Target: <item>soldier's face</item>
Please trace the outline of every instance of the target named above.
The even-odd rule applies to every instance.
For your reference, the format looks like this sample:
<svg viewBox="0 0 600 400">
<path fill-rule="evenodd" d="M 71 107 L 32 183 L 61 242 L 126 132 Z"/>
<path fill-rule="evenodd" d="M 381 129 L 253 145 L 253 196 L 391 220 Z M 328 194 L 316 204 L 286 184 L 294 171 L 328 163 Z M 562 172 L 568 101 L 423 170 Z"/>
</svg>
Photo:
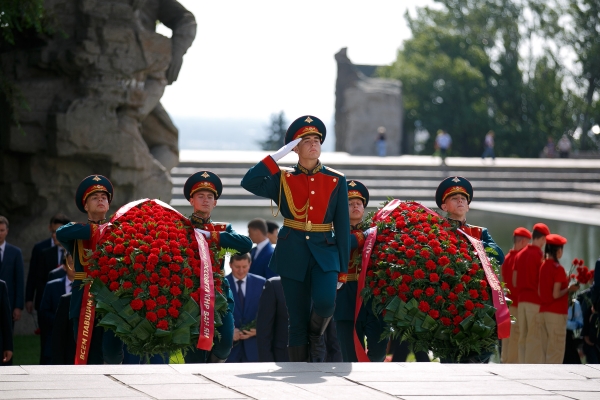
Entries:
<svg viewBox="0 0 600 400">
<path fill-rule="evenodd" d="M 215 198 L 215 194 L 211 191 L 201 190 L 195 193 L 194 193 L 190 200 L 190 205 L 194 208 L 194 212 L 198 212 L 208 214 L 210 214 L 217 204 L 217 200 Z"/>
<path fill-rule="evenodd" d="M 5 223 L 0 223 L 0 244 L 4 243 L 8 233 L 8 228 Z"/>
<path fill-rule="evenodd" d="M 349 206 L 349 213 L 350 219 L 362 219 L 364 214 L 364 205 L 362 200 L 361 199 L 353 198 L 354 199 L 350 199 L 348 204 Z"/>
<path fill-rule="evenodd" d="M 447 197 L 442 205 L 442 210 L 447 212 L 451 218 L 463 220 L 469 210 L 469 206 L 468 201 L 465 195 L 458 193 Z"/>
<path fill-rule="evenodd" d="M 108 195 L 104 192 L 97 192 L 92 194 L 86 199 L 86 203 L 84 208 L 87 212 L 92 214 L 99 213 L 107 213 L 109 209 Z"/>
<path fill-rule="evenodd" d="M 236 280 L 243 279 L 247 276 L 250 266 L 250 262 L 246 259 L 241 259 L 243 260 L 238 260 L 231 262 L 230 263 L 231 270 L 233 275 Z"/>
<path fill-rule="evenodd" d="M 309 135 L 302 138 L 301 142 L 293 149 L 299 156 L 299 158 L 308 159 L 314 160 L 319 158 L 321 153 L 321 146 L 320 137 L 317 135 Z"/>
</svg>

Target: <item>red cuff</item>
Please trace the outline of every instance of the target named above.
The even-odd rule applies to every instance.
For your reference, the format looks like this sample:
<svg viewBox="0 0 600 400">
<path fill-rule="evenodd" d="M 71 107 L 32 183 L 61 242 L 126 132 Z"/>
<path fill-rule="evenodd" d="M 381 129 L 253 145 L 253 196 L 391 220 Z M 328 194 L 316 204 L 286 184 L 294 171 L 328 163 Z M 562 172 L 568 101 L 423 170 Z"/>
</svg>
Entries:
<svg viewBox="0 0 600 400">
<path fill-rule="evenodd" d="M 347 282 L 347 278 L 348 274 L 346 273 L 339 273 L 338 276 L 338 282 L 345 283 Z"/>
<path fill-rule="evenodd" d="M 268 169 L 272 176 L 280 171 L 280 169 L 276 162 L 275 162 L 271 156 L 266 156 L 262 161 Z"/>
</svg>

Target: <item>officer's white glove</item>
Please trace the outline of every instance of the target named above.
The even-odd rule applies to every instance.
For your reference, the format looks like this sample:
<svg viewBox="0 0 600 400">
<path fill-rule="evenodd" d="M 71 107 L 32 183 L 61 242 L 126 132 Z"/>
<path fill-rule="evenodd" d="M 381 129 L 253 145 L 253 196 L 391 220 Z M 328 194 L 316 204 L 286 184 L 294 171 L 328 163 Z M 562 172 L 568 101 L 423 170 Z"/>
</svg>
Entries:
<svg viewBox="0 0 600 400">
<path fill-rule="evenodd" d="M 202 233 L 207 239 L 211 237 L 211 232 L 204 230 L 196 228 L 195 229 L 196 231 Z"/>
<path fill-rule="evenodd" d="M 364 236 L 366 237 L 377 229 L 376 227 L 372 227 L 363 232 Z"/>
<path fill-rule="evenodd" d="M 342 287 L 344 283 L 342 282 L 337 282 L 337 290 L 338 290 Z"/>
<path fill-rule="evenodd" d="M 279 161 L 279 160 L 292 151 L 295 146 L 303 139 L 299 138 L 298 138 L 287 144 L 282 147 L 273 154 L 271 156 L 275 162 Z"/>
</svg>

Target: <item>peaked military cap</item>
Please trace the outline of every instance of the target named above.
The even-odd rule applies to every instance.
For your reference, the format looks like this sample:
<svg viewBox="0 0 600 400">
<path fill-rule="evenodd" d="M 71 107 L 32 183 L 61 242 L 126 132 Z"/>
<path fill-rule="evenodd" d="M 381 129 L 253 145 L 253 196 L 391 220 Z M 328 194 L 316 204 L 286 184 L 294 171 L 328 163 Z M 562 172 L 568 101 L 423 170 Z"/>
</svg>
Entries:
<svg viewBox="0 0 600 400">
<path fill-rule="evenodd" d="M 314 116 L 305 115 L 292 122 L 286 132 L 285 139 L 285 145 L 297 139 L 307 135 L 318 135 L 320 138 L 320 142 L 323 143 L 326 135 L 326 128 L 324 123 L 318 118 Z"/>
<path fill-rule="evenodd" d="M 365 185 L 359 181 L 355 180 L 351 180 L 347 183 L 348 193 L 348 200 L 352 199 L 357 198 L 362 200 L 364 206 L 366 207 L 368 203 L 369 199 L 369 192 Z"/>
<path fill-rule="evenodd" d="M 213 192 L 216 200 L 220 197 L 223 188 L 221 180 L 218 175 L 210 171 L 199 171 L 190 176 L 187 180 L 184 186 L 184 194 L 187 200 L 190 200 L 194 193 L 201 190 L 207 190 Z"/>
<path fill-rule="evenodd" d="M 468 180 L 463 177 L 454 176 L 456 177 L 449 177 L 443 180 L 439 185 L 436 191 L 435 199 L 438 206 L 441 208 L 441 206 L 447 197 L 457 193 L 462 193 L 467 197 L 468 205 L 472 201 L 473 195 L 473 189 L 471 184 Z"/>
<path fill-rule="evenodd" d="M 88 212 L 84 209 L 87 198 L 92 194 L 98 192 L 105 192 L 107 195 L 109 204 L 111 203 L 113 195 L 113 186 L 109 179 L 101 175 L 90 175 L 81 181 L 76 192 L 75 198 L 76 204 L 80 211 L 86 213 Z"/>
</svg>

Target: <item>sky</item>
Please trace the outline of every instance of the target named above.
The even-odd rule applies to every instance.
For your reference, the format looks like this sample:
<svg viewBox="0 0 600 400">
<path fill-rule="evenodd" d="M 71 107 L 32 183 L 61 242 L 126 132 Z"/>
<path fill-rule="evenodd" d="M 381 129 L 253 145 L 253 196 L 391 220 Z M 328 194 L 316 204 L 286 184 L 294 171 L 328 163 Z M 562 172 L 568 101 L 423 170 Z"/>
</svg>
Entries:
<svg viewBox="0 0 600 400">
<path fill-rule="evenodd" d="M 384 0 L 358 1 L 306 0 L 302 1 L 248 0 L 219 1 L 178 0 L 197 17 L 198 30 L 195 41 L 184 57 L 182 70 L 177 81 L 167 88 L 161 101 L 176 123 L 185 119 L 252 119 L 268 121 L 270 115 L 283 110 L 290 121 L 296 117 L 307 114 L 316 115 L 329 124 L 333 122 L 335 96 L 336 64 L 333 56 L 343 47 L 348 47 L 348 55 L 353 63 L 383 65 L 392 63 L 396 59 L 397 48 L 411 35 L 403 16 L 407 9 L 414 14 L 416 6 L 433 5 L 433 0 Z M 170 37 L 170 30 L 161 24 L 157 31 Z"/>
</svg>

